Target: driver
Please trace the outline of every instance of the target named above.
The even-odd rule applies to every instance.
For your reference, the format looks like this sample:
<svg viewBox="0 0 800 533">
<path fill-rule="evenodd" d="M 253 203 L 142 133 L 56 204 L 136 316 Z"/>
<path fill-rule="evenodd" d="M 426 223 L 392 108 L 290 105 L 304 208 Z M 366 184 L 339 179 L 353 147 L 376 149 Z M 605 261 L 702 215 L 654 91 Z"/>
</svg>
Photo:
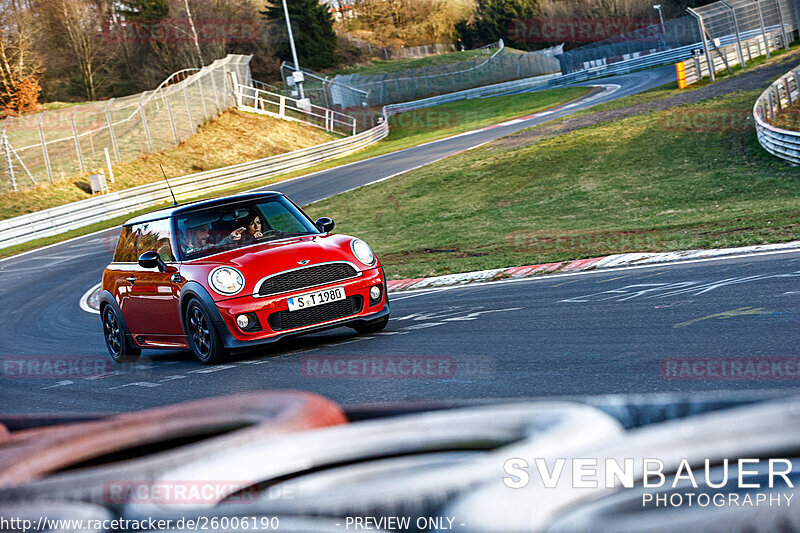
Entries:
<svg viewBox="0 0 800 533">
<path fill-rule="evenodd" d="M 240 240 L 246 228 L 239 228 L 235 230 L 218 243 L 212 243 L 210 240 L 210 225 L 206 223 L 193 227 L 187 228 L 186 236 L 184 244 L 184 249 L 186 254 L 190 254 L 204 251 L 217 246 L 229 244 Z"/>
</svg>

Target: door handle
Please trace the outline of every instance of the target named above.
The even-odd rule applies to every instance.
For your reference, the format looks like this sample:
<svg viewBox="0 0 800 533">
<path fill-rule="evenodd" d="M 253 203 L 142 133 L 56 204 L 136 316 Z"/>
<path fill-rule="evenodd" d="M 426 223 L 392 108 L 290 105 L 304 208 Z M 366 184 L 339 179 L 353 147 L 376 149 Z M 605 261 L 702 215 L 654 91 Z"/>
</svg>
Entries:
<svg viewBox="0 0 800 533">
<path fill-rule="evenodd" d="M 135 282 L 137 278 L 135 277 L 129 277 L 125 279 L 130 283 L 134 283 Z"/>
</svg>

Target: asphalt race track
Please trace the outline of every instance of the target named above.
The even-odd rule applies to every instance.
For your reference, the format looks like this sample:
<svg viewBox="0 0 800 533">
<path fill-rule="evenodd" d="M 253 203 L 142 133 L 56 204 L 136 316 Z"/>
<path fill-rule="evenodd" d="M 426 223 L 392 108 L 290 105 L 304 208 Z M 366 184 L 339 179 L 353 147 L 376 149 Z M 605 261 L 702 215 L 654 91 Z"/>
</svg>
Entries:
<svg viewBox="0 0 800 533">
<path fill-rule="evenodd" d="M 186 352 L 145 351 L 136 365 L 113 365 L 105 349 L 99 317 L 81 310 L 77 302 L 87 289 L 95 285 L 116 244 L 116 231 L 110 230 L 0 261 L 0 398 L 4 413 L 113 411 L 138 409 L 192 399 L 257 389 L 292 388 L 313 391 L 347 405 L 414 400 L 505 398 L 639 392 L 794 388 L 798 375 L 780 375 L 780 368 L 790 368 L 798 351 L 791 341 L 800 323 L 800 251 L 543 277 L 396 294 L 392 300 L 393 319 L 386 330 L 373 336 L 357 336 L 353 330 L 337 329 L 294 340 L 211 367 L 202 366 Z M 553 113 L 425 145 L 271 186 L 306 204 L 408 170 L 582 108 L 664 84 L 674 77 L 672 66 L 601 80 L 620 88 Z M 38 379 L 14 374 L 15 356 L 30 361 L 79 361 L 96 369 L 93 379 Z M 756 364 L 767 362 L 773 366 L 769 379 L 723 379 L 704 363 L 703 357 L 746 357 Z M 792 359 L 783 367 L 780 358 Z"/>
</svg>

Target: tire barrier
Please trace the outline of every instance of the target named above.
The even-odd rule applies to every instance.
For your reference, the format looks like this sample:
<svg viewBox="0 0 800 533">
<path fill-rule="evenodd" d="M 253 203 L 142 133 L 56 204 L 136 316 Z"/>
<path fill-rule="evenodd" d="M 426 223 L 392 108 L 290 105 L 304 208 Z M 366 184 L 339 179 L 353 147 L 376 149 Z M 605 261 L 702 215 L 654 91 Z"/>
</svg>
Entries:
<svg viewBox="0 0 800 533">
<path fill-rule="evenodd" d="M 251 514 L 345 516 L 409 516 L 412 521 L 435 513 L 454 495 L 500 475 L 501 457 L 534 449 L 541 454 L 559 453 L 570 446 L 578 449 L 619 438 L 623 431 L 619 423 L 599 410 L 579 404 L 542 402 L 450 410 L 356 423 L 267 440 L 254 441 L 239 448 L 205 456 L 201 462 L 183 465 L 154 479 L 156 485 L 247 478 L 260 486 L 273 487 L 254 502 L 229 494 L 200 505 L 167 505 L 151 502 L 134 502 L 124 507 L 123 516 L 129 518 L 151 516 L 166 519 L 214 514 L 218 516 L 246 516 Z M 269 461 L 253 460 L 267 456 Z"/>
<path fill-rule="evenodd" d="M 110 520 L 114 517 L 108 510 L 100 506 L 73 502 L 20 502 L 13 505 L 0 505 L 0 517 L 7 522 L 1 531 L 5 533 L 28 533 L 33 530 L 39 533 L 100 533 L 107 530 L 92 527 L 88 522 L 105 521 Z M 83 527 L 76 527 L 75 521 L 84 521 Z"/>
<path fill-rule="evenodd" d="M 115 480 L 147 479 L 176 466 L 201 460 L 206 454 L 233 449 L 255 439 L 267 441 L 283 434 L 346 423 L 347 419 L 340 407 L 321 396 L 297 391 L 269 391 L 233 395 L 196 401 L 135 413 L 118 415 L 101 421 L 41 428 L 12 433 L 9 440 L 0 451 L 0 501 L 55 499 L 82 500 L 93 503 L 107 503 L 107 484 Z"/>
<path fill-rule="evenodd" d="M 597 458 L 597 479 L 605 479 L 605 459 L 614 459 L 620 466 L 627 457 L 634 460 L 634 482 L 642 482 L 644 458 L 657 458 L 664 463 L 664 474 L 675 473 L 681 460 L 685 458 L 693 469 L 702 468 L 707 458 L 713 466 L 725 459 L 747 458 L 792 456 L 800 450 L 800 398 L 763 403 L 666 422 L 629 431 L 625 437 L 604 446 L 587 447 L 572 453 L 560 453 L 552 457 L 567 458 L 561 479 L 573 479 L 570 458 Z M 547 489 L 539 477 L 532 475 L 529 485 L 512 491 L 502 483 L 500 475 L 492 482 L 459 498 L 447 507 L 447 514 L 457 516 L 469 526 L 465 530 L 486 533 L 511 530 L 520 532 L 545 531 L 549 523 L 566 512 L 615 493 L 616 489 L 595 488 L 579 489 L 563 486 Z M 526 459 L 526 455 L 509 455 L 508 458 L 518 457 Z M 548 457 L 537 452 L 536 457 Z M 690 528 L 699 531 L 703 528 Z"/>
</svg>

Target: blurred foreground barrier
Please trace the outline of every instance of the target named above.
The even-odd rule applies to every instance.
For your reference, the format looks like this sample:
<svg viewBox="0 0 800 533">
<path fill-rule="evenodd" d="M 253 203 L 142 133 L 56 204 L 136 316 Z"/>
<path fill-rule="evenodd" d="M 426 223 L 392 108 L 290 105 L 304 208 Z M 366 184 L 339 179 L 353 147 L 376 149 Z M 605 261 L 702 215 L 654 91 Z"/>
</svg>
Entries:
<svg viewBox="0 0 800 533">
<path fill-rule="evenodd" d="M 214 450 L 224 450 L 238 446 L 250 440 L 326 426 L 344 424 L 347 420 L 343 412 L 335 403 L 315 394 L 293 391 L 269 391 L 233 395 L 184 403 L 135 413 L 117 415 L 104 420 L 52 426 L 12 432 L 0 448 L 0 500 L 63 499 L 82 499 L 95 503 L 109 503 L 109 483 L 118 480 L 141 480 L 182 464 L 194 462 Z M 117 461 L 128 458 L 137 459 L 122 466 Z"/>
</svg>

